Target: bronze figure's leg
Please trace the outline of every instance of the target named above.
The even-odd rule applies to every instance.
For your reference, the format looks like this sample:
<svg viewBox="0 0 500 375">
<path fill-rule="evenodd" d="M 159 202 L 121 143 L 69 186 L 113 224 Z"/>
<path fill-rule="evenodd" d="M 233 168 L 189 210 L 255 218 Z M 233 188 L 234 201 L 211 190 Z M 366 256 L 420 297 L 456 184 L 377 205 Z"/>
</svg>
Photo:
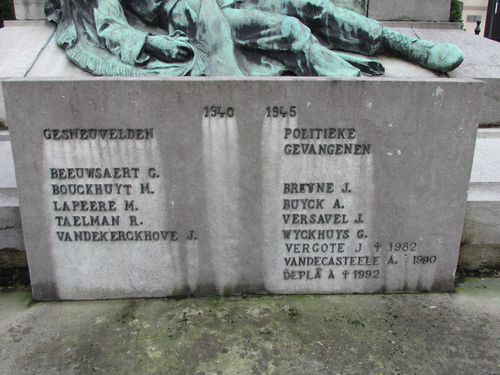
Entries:
<svg viewBox="0 0 500 375">
<path fill-rule="evenodd" d="M 383 48 L 384 52 L 397 56 L 416 63 L 426 68 L 444 73 L 450 72 L 459 66 L 464 61 L 464 54 L 458 46 L 448 43 L 434 43 L 429 41 L 408 36 L 384 27 L 383 38 Z"/>
<path fill-rule="evenodd" d="M 312 35 L 311 30 L 296 18 L 250 9 L 236 9 L 226 8 L 223 12 L 233 31 L 236 44 L 243 48 L 258 53 L 264 53 L 284 64 L 287 69 L 298 75 L 309 75 L 355 77 L 360 75 L 360 71 L 339 57 L 332 51 L 322 46 L 316 38 Z"/>
<path fill-rule="evenodd" d="M 246 0 L 244 7 L 256 7 L 263 10 L 284 14 L 298 18 L 309 27 L 312 31 L 328 48 L 356 52 L 371 56 L 382 53 L 401 57 L 430 69 L 445 72 L 455 69 L 463 60 L 463 53 L 456 45 L 442 43 L 434 43 L 405 35 L 384 27 L 378 22 L 346 9 L 334 6 L 330 0 Z"/>
<path fill-rule="evenodd" d="M 450 72 L 463 61 L 463 52 L 455 45 L 422 40 L 385 28 L 378 22 L 348 10 L 333 5 L 330 0 L 91 0 L 48 0 L 46 8 L 48 19 L 58 24 L 56 39 L 58 45 L 64 48 L 69 59 L 83 69 L 98 75 L 160 75 L 164 76 L 195 75 L 243 75 L 242 70 L 248 75 L 277 74 L 287 69 L 298 75 L 357 76 L 360 70 L 367 74 L 376 75 L 384 73 L 383 67 L 379 62 L 330 51 L 334 49 L 359 53 L 371 56 L 382 53 L 398 56 L 439 72 Z M 246 50 L 243 58 L 237 54 L 238 47 Z M 249 55 L 254 61 L 247 61 Z M 261 69 L 254 62 L 261 63 Z"/>
<path fill-rule="evenodd" d="M 379 22 L 360 15 L 356 13 L 343 8 L 337 7 L 329 0 L 246 0 L 242 6 L 245 8 L 257 8 L 268 12 L 295 17 L 310 28 L 312 32 L 321 42 L 324 45 L 331 49 L 336 49 L 359 53 L 372 56 L 381 52 L 382 40 L 382 27 Z"/>
<path fill-rule="evenodd" d="M 201 0 L 201 4 L 199 12 L 199 16 L 197 38 L 208 52 L 209 61 L 207 75 L 224 76 L 242 76 L 243 74 L 238 65 L 235 54 L 235 48 L 230 24 L 215 0 Z"/>
<path fill-rule="evenodd" d="M 217 76 L 239 76 L 243 75 L 236 61 L 233 39 L 229 23 L 224 16 L 216 0 L 174 0 L 170 1 L 152 0 L 122 0 L 130 10 L 148 22 L 166 31 L 180 31 L 187 35 L 191 40 L 196 40 L 201 47 L 208 54 L 208 68 L 203 74 Z M 146 51 L 156 56 L 163 61 L 168 61 L 169 57 L 175 52 L 176 61 L 182 62 L 190 58 L 187 52 L 178 48 L 162 35 L 148 35 L 146 42 Z"/>
</svg>

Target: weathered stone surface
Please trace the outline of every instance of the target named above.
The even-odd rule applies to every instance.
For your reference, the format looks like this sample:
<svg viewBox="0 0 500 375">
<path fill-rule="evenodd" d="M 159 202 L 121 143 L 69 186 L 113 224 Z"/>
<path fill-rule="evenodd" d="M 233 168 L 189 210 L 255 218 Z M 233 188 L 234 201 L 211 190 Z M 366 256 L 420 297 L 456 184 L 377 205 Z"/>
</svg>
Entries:
<svg viewBox="0 0 500 375">
<path fill-rule="evenodd" d="M 367 11 L 367 8 L 369 0 L 332 0 L 333 3 L 338 6 L 355 11 L 361 14 L 366 15 Z"/>
<path fill-rule="evenodd" d="M 473 200 L 473 197 L 469 198 L 464 226 L 463 239 L 463 244 L 474 245 L 490 245 L 500 247 L 500 200 L 497 193 L 496 199 L 486 200 L 483 201 Z M 481 195 L 484 195 L 484 191 L 481 191 Z"/>
<path fill-rule="evenodd" d="M 35 299 L 75 299 L 154 296 L 194 293 L 257 291 L 280 293 L 378 292 L 400 290 L 450 290 L 453 285 L 469 179 L 482 83 L 467 80 L 395 81 L 373 79 L 341 81 L 305 78 L 301 79 L 181 80 L 121 80 L 98 79 L 78 81 L 5 81 L 4 86 L 22 208 L 23 225 Z M 137 172 L 118 169 L 123 178 L 63 178 L 65 172 L 53 168 L 138 168 Z M 353 128 L 352 139 L 291 139 L 314 128 Z M 56 140 L 57 134 L 43 129 L 109 129 L 105 132 L 92 132 L 106 139 Z M 97 201 L 116 201 L 117 211 L 87 212 L 76 201 Z M 146 133 L 126 132 L 146 139 L 111 139 L 113 129 L 154 129 Z M 73 184 L 89 184 L 78 195 L 63 194 Z M 159 241 L 144 241 L 149 235 L 144 231 L 161 231 Z M 89 227 L 80 226 L 97 214 L 102 219 Z M 112 184 L 110 194 L 100 194 L 101 184 Z M 319 151 L 321 143 L 324 155 L 311 154 L 313 144 Z M 295 184 L 303 183 L 304 192 L 295 193 Z M 299 267 L 301 261 L 320 262 Z"/>
<path fill-rule="evenodd" d="M 498 360 L 500 356 L 500 328 L 498 313 L 500 309 L 500 278 L 476 278 L 463 280 L 457 285 L 456 293 L 325 296 L 251 296 L 227 298 L 148 299 L 108 301 L 87 301 L 51 303 L 32 303 L 29 290 L 0 288 L 0 374 L 97 374 L 189 374 L 302 375 L 363 374 L 490 375 L 498 373 Z"/>
<path fill-rule="evenodd" d="M 9 249 L 24 250 L 24 246 L 19 209 L 19 203 L 17 197 L 17 193 L 14 166 L 11 147 L 10 138 L 7 131 L 0 131 L 0 249 Z"/>
<path fill-rule="evenodd" d="M 483 272 L 488 273 L 496 270 L 500 270 L 500 244 L 490 244 L 486 245 L 462 245 L 460 251 L 459 263 L 460 269 L 466 272 Z"/>
<path fill-rule="evenodd" d="M 17 20 L 38 20 L 45 19 L 44 6 L 46 0 L 14 0 L 15 15 Z"/>
<path fill-rule="evenodd" d="M 33 66 L 28 75 L 30 77 L 71 77 L 75 78 L 86 77 L 92 77 L 92 75 L 84 71 L 69 61 L 62 49 L 57 46 L 54 36 L 40 54 L 35 65 Z M 52 28 L 52 26 L 47 25 L 48 28 Z"/>
<path fill-rule="evenodd" d="M 0 189 L 5 189 L 16 188 L 16 183 L 15 176 L 14 165 L 12 157 L 12 152 L 9 133 L 5 129 L 0 132 L 0 159 L 2 162 L 2 167 L 0 170 Z"/>
<path fill-rule="evenodd" d="M 468 271 L 479 271 L 485 269 L 500 269 L 500 171 L 498 167 L 500 163 L 500 129 L 479 129 L 475 151 L 466 213 L 459 261 L 461 269 Z"/>
<path fill-rule="evenodd" d="M 459 46 L 464 52 L 465 60 L 457 69 L 447 74 L 452 78 L 473 78 L 485 82 L 486 86 L 483 98 L 480 119 L 480 124 L 500 124 L 500 90 L 500 43 L 468 33 L 461 30 L 449 29 L 421 28 L 395 28 L 400 32 L 417 37 L 438 42 L 450 42 Z M 386 66 L 386 77 L 440 77 L 437 74 L 410 63 L 390 57 L 382 57 L 378 59 Z"/>
<path fill-rule="evenodd" d="M 13 285 L 20 283 L 25 284 L 29 284 L 29 277 L 26 257 L 26 253 L 11 249 L 0 249 L 0 286 Z"/>
<path fill-rule="evenodd" d="M 3 79 L 11 77 L 22 77 L 26 75 L 29 69 L 36 61 L 37 56 L 45 44 L 49 39 L 54 29 L 47 25 L 33 25 L 31 26 L 13 26 L 0 28 L 0 124 L 5 121 L 5 110 L 1 82 Z"/>
<path fill-rule="evenodd" d="M 462 30 L 462 25 L 457 22 L 445 22 L 423 21 L 389 21 L 381 21 L 382 25 L 386 27 L 393 28 L 419 29 L 449 30 L 451 29 L 456 30 Z"/>
<path fill-rule="evenodd" d="M 427 21 L 448 21 L 450 13 L 451 0 L 435 0 L 431 1 L 413 0 L 369 0 L 368 13 L 368 17 L 380 20 L 404 20 Z"/>
<path fill-rule="evenodd" d="M 442 30 L 438 31 L 429 29 L 416 29 L 416 33 L 423 39 L 429 38 L 438 42 L 442 42 L 451 41 L 463 49 L 465 55 L 465 59 L 461 66 L 454 71 L 449 73 L 449 76 L 455 78 L 466 78 L 464 77 L 479 79 L 486 83 L 486 87 L 482 103 L 482 107 L 480 119 L 480 124 L 500 124 L 500 95 L 500 43 L 458 30 Z"/>
<path fill-rule="evenodd" d="M 478 185 L 482 183 L 494 183 L 498 189 L 496 193 L 500 193 L 500 170 L 498 167 L 500 164 L 500 154 L 498 151 L 500 148 L 500 128 L 482 128 L 478 130 L 476 146 L 474 156 L 474 161 L 471 176 L 471 183 L 474 185 Z M 470 197 L 475 200 L 484 200 L 484 197 L 475 195 Z"/>
<path fill-rule="evenodd" d="M 8 206 L 3 196 L 5 194 L 0 194 L 0 249 L 10 249 L 20 251 L 25 251 L 20 216 L 19 207 L 12 206 Z"/>
<path fill-rule="evenodd" d="M 1 81 L 0 82 L 0 131 L 5 130 L 6 126 L 5 121 L 6 114 L 5 116 L 5 107 L 4 102 L 3 91 Z"/>
<path fill-rule="evenodd" d="M 474 161 L 471 176 L 471 180 L 468 198 L 468 207 L 464 227 L 462 243 L 472 245 L 483 245 L 487 244 L 500 245 L 500 206 L 500 171 L 498 167 L 500 163 L 500 129 L 479 129 L 474 155 Z"/>
<path fill-rule="evenodd" d="M 37 24 L 32 26 L 11 26 L 0 29 L 0 62 L 0 78 L 13 77 L 22 77 L 26 75 L 30 67 L 36 60 L 38 54 L 49 39 L 53 31 L 53 27 L 46 25 L 41 25 Z"/>
<path fill-rule="evenodd" d="M 22 252 L 14 250 L 10 250 L 0 249 L 0 272 L 3 272 L 9 269 L 18 269 L 27 268 L 26 256 L 25 252 Z"/>
<path fill-rule="evenodd" d="M 8 131 L 0 131 L 0 285 L 8 285 L 22 280 L 29 281 L 22 229 L 19 209 L 13 160 L 10 139 Z"/>
</svg>

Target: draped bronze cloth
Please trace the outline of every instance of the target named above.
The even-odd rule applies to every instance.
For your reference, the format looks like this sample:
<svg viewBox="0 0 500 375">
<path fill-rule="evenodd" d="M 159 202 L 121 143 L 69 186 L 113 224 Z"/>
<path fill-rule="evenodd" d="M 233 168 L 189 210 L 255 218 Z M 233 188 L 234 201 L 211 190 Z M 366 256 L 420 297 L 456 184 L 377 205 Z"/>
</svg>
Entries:
<svg viewBox="0 0 500 375">
<path fill-rule="evenodd" d="M 180 31 L 174 31 L 165 37 L 192 51 L 192 58 L 184 62 L 169 62 L 161 61 L 145 52 L 144 44 L 147 34 L 155 31 L 153 25 L 149 25 L 127 9 L 117 0 L 50 0 L 46 3 L 45 10 L 49 21 L 57 23 L 56 41 L 58 45 L 64 49 L 69 59 L 83 69 L 96 75 L 111 76 L 169 76 L 202 75 L 206 67 L 206 53 Z M 152 3 L 155 1 L 146 1 L 143 3 Z"/>
<path fill-rule="evenodd" d="M 46 13 L 49 20 L 57 23 L 57 41 L 72 62 L 95 75 L 124 76 L 244 75 L 279 75 L 287 73 L 306 76 L 355 77 L 361 72 L 372 75 L 382 75 L 385 69 L 379 62 L 334 52 L 340 50 L 359 53 L 371 56 L 384 52 L 402 57 L 428 68 L 444 72 L 454 69 L 463 61 L 463 55 L 459 48 L 450 44 L 436 44 L 410 37 L 383 27 L 376 21 L 335 5 L 329 0 L 47 0 Z"/>
</svg>

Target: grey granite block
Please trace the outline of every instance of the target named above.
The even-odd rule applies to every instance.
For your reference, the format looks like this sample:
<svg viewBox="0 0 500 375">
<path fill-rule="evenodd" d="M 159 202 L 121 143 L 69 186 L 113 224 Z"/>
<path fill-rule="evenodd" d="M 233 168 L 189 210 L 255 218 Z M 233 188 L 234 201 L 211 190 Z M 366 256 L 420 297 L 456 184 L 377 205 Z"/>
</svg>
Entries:
<svg viewBox="0 0 500 375">
<path fill-rule="evenodd" d="M 459 268 L 464 271 L 469 272 L 476 272 L 487 273 L 500 270 L 500 244 L 476 245 L 468 245 L 466 244 L 461 246 L 459 261 Z"/>
<path fill-rule="evenodd" d="M 500 171 L 498 167 L 500 163 L 500 129 L 479 129 L 474 155 L 474 160 L 471 175 L 471 179 L 470 188 L 468 196 L 468 206 L 466 217 L 462 242 L 465 244 L 476 245 L 496 244 L 500 246 Z"/>
<path fill-rule="evenodd" d="M 34 25 L 32 26 L 13 26 L 0 28 L 0 122 L 5 122 L 5 110 L 1 83 L 2 79 L 12 77 L 21 77 L 25 76 L 30 68 L 36 61 L 38 55 L 51 36 L 54 29 L 47 25 Z"/>
<path fill-rule="evenodd" d="M 434 0 L 430 1 L 414 0 L 369 0 L 368 13 L 368 17 L 374 18 L 380 20 L 403 20 L 426 21 L 448 21 L 450 14 L 451 0 Z"/>
<path fill-rule="evenodd" d="M 479 129 L 474 155 L 474 159 L 463 232 L 459 263 L 461 268 L 467 271 L 479 271 L 485 269 L 500 269 L 500 171 L 498 167 L 500 163 L 500 129 Z"/>
<path fill-rule="evenodd" d="M 218 80 L 205 78 L 162 80 L 115 79 L 66 80 L 9 80 L 4 82 L 27 251 L 35 299 L 74 299 L 167 296 L 171 295 L 246 292 L 297 293 L 345 293 L 414 290 L 446 291 L 453 288 L 474 146 L 482 83 L 469 80 L 402 80 L 374 79 L 340 80 L 303 78 Z"/>
<path fill-rule="evenodd" d="M 17 193 L 14 166 L 9 133 L 6 131 L 0 131 L 0 249 L 9 249 L 24 250 L 24 243 L 22 233 L 21 223 Z"/>
<path fill-rule="evenodd" d="M 15 26 L 0 28 L 0 78 L 5 77 L 22 77 L 27 73 L 29 68 L 36 60 L 38 54 L 49 39 L 54 29 L 48 25 L 38 25 L 34 26 Z"/>
<path fill-rule="evenodd" d="M 16 19 L 21 20 L 42 20 L 46 18 L 44 11 L 44 5 L 47 0 L 14 0 L 14 6 Z"/>
</svg>

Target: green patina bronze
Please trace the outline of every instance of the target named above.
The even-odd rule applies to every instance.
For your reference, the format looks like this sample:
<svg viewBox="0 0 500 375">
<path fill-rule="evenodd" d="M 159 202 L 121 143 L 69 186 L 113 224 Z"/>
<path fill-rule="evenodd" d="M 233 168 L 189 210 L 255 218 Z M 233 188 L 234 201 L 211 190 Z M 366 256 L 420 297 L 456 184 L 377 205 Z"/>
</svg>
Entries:
<svg viewBox="0 0 500 375">
<path fill-rule="evenodd" d="M 463 53 L 456 45 L 442 43 L 435 43 L 411 37 L 383 27 L 380 23 L 345 8 L 334 5 L 330 0 L 48 0 L 45 9 L 49 20 L 57 23 L 57 44 L 66 51 L 68 58 L 81 68 L 95 75 L 110 76 L 183 76 L 187 75 L 260 76 L 292 75 L 309 76 L 354 77 L 364 73 L 370 75 L 381 75 L 384 71 L 383 65 L 376 61 L 332 51 L 340 50 L 372 56 L 384 53 L 398 56 L 438 72 L 447 72 L 456 68 L 463 60 Z M 364 7 L 364 2 L 357 0 L 357 7 Z"/>
</svg>

